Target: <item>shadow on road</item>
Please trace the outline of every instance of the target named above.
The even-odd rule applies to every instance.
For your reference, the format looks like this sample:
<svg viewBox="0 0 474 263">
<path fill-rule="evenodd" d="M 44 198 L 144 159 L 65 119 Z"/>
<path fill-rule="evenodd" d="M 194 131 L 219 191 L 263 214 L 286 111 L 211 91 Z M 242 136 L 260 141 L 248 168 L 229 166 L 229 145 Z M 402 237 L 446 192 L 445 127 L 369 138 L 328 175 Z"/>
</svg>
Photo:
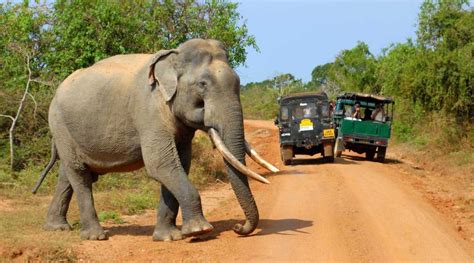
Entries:
<svg viewBox="0 0 474 263">
<path fill-rule="evenodd" d="M 322 158 L 307 158 L 303 159 L 292 159 L 291 164 L 292 166 L 297 165 L 308 165 L 319 164 L 323 164 L 328 163 Z"/>
<path fill-rule="evenodd" d="M 260 219 L 258 227 L 251 236 L 259 236 L 276 234 L 281 235 L 310 234 L 302 229 L 313 226 L 313 222 L 309 220 L 293 219 L 279 219 L 275 220 L 271 219 Z M 154 229 L 154 225 L 138 225 L 134 224 L 132 225 L 128 225 L 105 227 L 103 228 L 107 230 L 110 237 L 117 235 L 146 236 L 152 236 Z M 192 238 L 190 242 L 200 242 L 217 238 L 221 233 L 232 230 L 235 224 L 244 222 L 241 220 L 237 220 L 232 219 L 228 220 L 224 220 L 211 222 L 215 229 L 211 233 L 198 237 Z"/>
<path fill-rule="evenodd" d="M 262 219 L 259 223 L 258 232 L 254 235 L 260 235 L 258 236 L 276 234 L 283 235 L 306 234 L 310 234 L 302 230 L 302 229 L 313 226 L 313 222 L 309 220 L 293 219 L 279 219 L 275 220 L 271 219 Z"/>
<path fill-rule="evenodd" d="M 130 225 L 123 225 L 107 227 L 103 228 L 108 231 L 109 238 L 110 237 L 117 235 L 122 235 L 143 236 L 152 236 L 154 229 L 155 225 L 139 225 L 134 224 Z"/>
<path fill-rule="evenodd" d="M 374 159 L 375 160 L 368 160 L 363 156 L 347 155 L 343 155 L 343 157 L 337 159 L 338 161 L 336 162 L 340 163 L 344 161 L 348 161 L 351 160 L 350 164 L 354 164 L 361 161 L 376 162 L 378 162 Z M 403 163 L 403 162 L 397 159 L 387 158 L 386 157 L 384 163 L 389 164 L 398 164 Z M 357 162 L 354 162 L 355 161 Z"/>
<path fill-rule="evenodd" d="M 323 164 L 330 165 L 333 163 L 325 161 L 324 158 L 305 158 L 303 159 L 293 159 L 292 162 L 292 166 L 299 165 L 306 165 Z M 351 160 L 349 160 L 342 158 L 335 158 L 335 163 L 342 164 L 356 164 L 358 163 Z M 356 160 L 360 160 L 358 159 L 353 159 Z"/>
<path fill-rule="evenodd" d="M 309 174 L 310 172 L 298 170 L 282 170 L 276 173 L 271 174 L 273 175 L 296 175 Z"/>
<path fill-rule="evenodd" d="M 276 220 L 264 219 L 260 219 L 258 227 L 255 232 L 248 236 L 239 236 L 243 238 L 255 236 L 260 236 L 276 234 L 281 235 L 310 234 L 302 230 L 302 229 L 313 226 L 313 222 L 308 220 L 294 219 L 280 219 Z M 236 223 L 243 223 L 241 220 L 229 220 L 215 221 L 210 223 L 215 227 L 213 232 L 202 236 L 191 239 L 191 242 L 201 242 L 209 240 L 216 239 L 222 232 L 231 231 Z"/>
</svg>

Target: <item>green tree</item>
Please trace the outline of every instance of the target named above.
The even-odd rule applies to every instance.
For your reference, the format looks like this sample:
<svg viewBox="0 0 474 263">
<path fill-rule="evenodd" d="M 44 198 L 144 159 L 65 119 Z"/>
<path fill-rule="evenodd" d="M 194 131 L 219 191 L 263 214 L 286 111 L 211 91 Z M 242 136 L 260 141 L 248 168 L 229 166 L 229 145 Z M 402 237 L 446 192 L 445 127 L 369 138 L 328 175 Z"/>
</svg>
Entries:
<svg viewBox="0 0 474 263">
<path fill-rule="evenodd" d="M 47 56 L 47 63 L 52 66 L 56 74 L 63 78 L 78 68 L 86 67 L 106 57 L 117 54 L 134 53 L 153 53 L 161 49 L 175 48 L 184 41 L 193 38 L 214 38 L 220 40 L 228 50 L 230 65 L 235 66 L 243 64 L 246 59 L 246 47 L 258 49 L 254 37 L 248 34 L 247 26 L 237 11 L 238 4 L 225 1 L 216 0 L 201 2 L 193 0 L 186 0 L 174 1 L 170 0 L 160 1 L 156 0 L 148 1 L 114 1 L 80 0 L 75 1 L 59 0 L 54 5 L 54 18 L 50 32 L 55 40 L 52 44 Z"/>
<path fill-rule="evenodd" d="M 55 88 L 64 78 L 78 68 L 87 67 L 101 59 L 117 54 L 134 53 L 153 53 L 164 48 L 174 48 L 186 40 L 197 37 L 219 39 L 228 51 L 230 63 L 234 66 L 244 64 L 246 59 L 246 49 L 250 47 L 258 50 L 254 37 L 248 33 L 246 23 L 237 11 L 238 4 L 223 0 L 208 0 L 204 1 L 188 0 L 139 0 L 135 1 L 63 0 L 49 1 L 43 0 L 25 1 L 18 3 L 10 2 L 0 3 L 0 23 L 2 27 L 0 34 L 0 113 L 8 117 L 0 117 L 0 159 L 8 159 L 9 130 L 13 119 L 8 116 L 16 116 L 16 112 L 21 112 L 15 130 L 14 142 L 16 149 L 17 168 L 21 168 L 42 159 L 48 156 L 49 148 L 47 113 Z M 27 93 L 23 92 L 29 82 Z"/>
<path fill-rule="evenodd" d="M 380 89 L 377 84 L 376 80 L 377 60 L 374 55 L 370 52 L 367 44 L 363 42 L 358 42 L 358 44 L 353 48 L 349 50 L 342 50 L 336 58 L 331 69 L 330 75 L 335 84 L 343 90 L 364 92 L 373 93 L 378 93 Z"/>
<path fill-rule="evenodd" d="M 270 119 L 275 117 L 278 111 L 277 98 L 287 94 L 307 91 L 305 86 L 301 80 L 296 78 L 291 74 L 287 73 L 285 74 L 280 74 L 270 79 L 259 82 L 253 82 L 241 87 L 241 99 L 245 118 L 258 119 Z"/>
<path fill-rule="evenodd" d="M 0 148 L 5 151 L 0 151 L 0 158 L 7 155 L 6 150 L 10 148 L 11 169 L 18 169 L 24 166 L 26 160 L 34 160 L 39 155 L 44 153 L 40 150 L 32 153 L 22 148 L 16 148 L 13 146 L 28 142 L 33 143 L 47 134 L 44 115 L 46 108 L 42 100 L 50 94 L 50 90 L 43 85 L 42 77 L 46 75 L 45 65 L 42 59 L 42 52 L 46 42 L 43 32 L 50 16 L 49 10 L 44 4 L 36 3 L 31 7 L 27 1 L 20 4 L 5 3 L 0 5 L 0 23 L 2 27 L 0 34 L 0 79 Z"/>
<path fill-rule="evenodd" d="M 469 6 L 469 0 L 427 0 L 422 5 L 419 16 L 419 24 L 417 35 L 420 52 L 419 60 L 425 60 L 425 70 L 421 76 L 426 94 L 422 102 L 424 106 L 431 110 L 440 111 L 456 115 L 458 119 L 473 118 L 474 105 L 472 101 L 473 92 L 474 60 L 474 11 Z"/>
<path fill-rule="evenodd" d="M 333 64 L 334 63 L 327 63 L 325 64 L 316 66 L 312 71 L 311 73 L 311 77 L 312 77 L 310 82 L 316 87 L 319 87 L 323 85 L 327 84 L 330 79 L 330 71 Z"/>
</svg>

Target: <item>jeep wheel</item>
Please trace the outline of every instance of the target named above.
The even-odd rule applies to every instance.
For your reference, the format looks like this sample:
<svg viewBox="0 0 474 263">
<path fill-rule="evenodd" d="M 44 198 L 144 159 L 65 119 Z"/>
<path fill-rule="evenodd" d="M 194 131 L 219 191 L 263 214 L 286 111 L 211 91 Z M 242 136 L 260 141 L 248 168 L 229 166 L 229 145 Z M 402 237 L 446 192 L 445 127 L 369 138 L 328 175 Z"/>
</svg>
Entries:
<svg viewBox="0 0 474 263">
<path fill-rule="evenodd" d="M 324 161 L 327 163 L 333 163 L 334 161 L 334 156 L 326 156 L 325 158 L 324 156 Z"/>
<path fill-rule="evenodd" d="M 336 140 L 334 148 L 334 154 L 336 157 L 340 157 L 342 156 L 342 152 L 344 148 L 343 149 L 343 144 L 341 138 L 336 138 Z"/>
<path fill-rule="evenodd" d="M 385 159 L 386 149 L 386 147 L 378 147 L 377 156 L 376 160 L 382 163 L 384 163 Z"/>
<path fill-rule="evenodd" d="M 368 151 L 367 149 L 366 155 L 366 159 L 369 160 L 373 160 L 375 155 L 375 149 L 369 149 Z"/>
<path fill-rule="evenodd" d="M 293 152 L 293 146 L 289 145 L 284 145 L 286 146 L 281 146 L 281 158 L 284 165 L 291 165 L 291 162 L 294 155 Z"/>
<path fill-rule="evenodd" d="M 327 144 L 323 146 L 322 157 L 323 155 L 324 162 L 329 163 L 333 163 L 334 161 L 334 148 L 335 150 L 334 144 Z"/>
</svg>

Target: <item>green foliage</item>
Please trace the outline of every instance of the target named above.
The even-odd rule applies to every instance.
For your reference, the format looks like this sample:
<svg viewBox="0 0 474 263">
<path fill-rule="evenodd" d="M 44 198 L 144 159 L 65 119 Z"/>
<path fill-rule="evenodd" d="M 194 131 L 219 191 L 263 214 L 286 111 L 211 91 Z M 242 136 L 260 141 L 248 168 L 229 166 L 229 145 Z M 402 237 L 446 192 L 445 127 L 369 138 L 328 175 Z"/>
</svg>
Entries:
<svg viewBox="0 0 474 263">
<path fill-rule="evenodd" d="M 191 169 L 190 170 L 189 177 L 191 181 L 194 185 L 198 187 L 202 187 L 210 183 L 216 182 L 216 180 L 227 181 L 227 175 L 226 177 L 225 167 L 221 155 L 214 151 L 212 143 L 207 135 L 205 134 L 198 133 L 193 140 L 192 157 Z"/>
<path fill-rule="evenodd" d="M 333 63 L 327 63 L 325 64 L 316 66 L 311 73 L 311 83 L 312 83 L 318 87 L 319 87 L 328 83 L 330 77 L 329 74 L 332 67 Z"/>
<path fill-rule="evenodd" d="M 367 44 L 363 42 L 359 42 L 353 49 L 347 50 L 343 50 L 336 58 L 330 69 L 331 80 L 335 82 L 343 91 L 354 91 L 370 93 L 378 93 L 380 89 L 377 84 L 376 72 L 377 70 L 377 60 L 374 55 L 370 52 Z"/>
<path fill-rule="evenodd" d="M 122 224 L 126 222 L 120 217 L 119 213 L 118 213 L 114 211 L 102 211 L 98 213 L 98 218 L 100 222 L 109 221 L 116 224 Z"/>
<path fill-rule="evenodd" d="M 458 151 L 460 146 L 472 150 L 472 143 L 462 143 L 474 137 L 471 133 L 474 116 L 474 81 L 474 13 L 467 0 L 426 0 L 421 7 L 419 17 L 416 41 L 409 39 L 405 42 L 392 44 L 382 51 L 381 55 L 374 57 L 366 43 L 360 42 L 353 48 L 341 51 L 334 61 L 315 67 L 311 73 L 312 79 L 307 83 L 296 83 L 289 73 L 256 83 L 250 83 L 242 87 L 242 102 L 246 118 L 270 119 L 274 117 L 278 109 L 276 98 L 288 92 L 311 90 L 323 90 L 331 99 L 343 91 L 352 91 L 379 94 L 392 97 L 396 100 L 395 120 L 393 124 L 393 133 L 396 140 L 404 142 L 411 142 L 420 147 L 438 147 L 450 151 Z"/>
<path fill-rule="evenodd" d="M 230 64 L 235 67 L 244 64 L 246 59 L 246 48 L 250 47 L 258 50 L 254 37 L 249 33 L 245 22 L 237 11 L 238 4 L 223 0 L 208 0 L 204 1 L 188 0 L 173 1 L 169 0 L 110 1 L 84 0 L 71 1 L 65 0 L 48 1 L 38 0 L 0 3 L 0 23 L 2 27 L 0 34 L 0 114 L 15 116 L 27 82 L 29 70 L 31 71 L 30 91 L 14 132 L 15 158 L 14 166 L 16 171 L 35 165 L 44 165 L 49 157 L 50 141 L 47 121 L 48 107 L 57 86 L 64 78 L 77 69 L 89 66 L 101 59 L 117 54 L 134 53 L 154 53 L 161 49 L 175 48 L 181 43 L 192 38 L 214 38 L 220 40 L 228 51 Z M 9 162 L 8 157 L 9 152 L 8 131 L 11 125 L 11 119 L 0 116 L 0 167 Z M 26 61 L 30 62 L 29 69 Z"/>
<path fill-rule="evenodd" d="M 149 183 L 139 182 L 141 183 L 136 184 L 134 188 L 127 188 L 107 190 L 103 190 L 103 193 L 97 192 L 97 210 L 114 211 L 120 214 L 133 215 L 142 213 L 146 210 L 156 208 L 159 198 L 159 184 L 155 182 Z"/>
<path fill-rule="evenodd" d="M 428 0 L 422 4 L 419 16 L 419 24 L 417 35 L 419 55 L 416 59 L 424 64 L 424 72 L 419 78 L 422 83 L 426 94 L 421 99 L 421 103 L 430 110 L 441 111 L 454 116 L 459 120 L 464 120 L 474 117 L 474 103 L 472 99 L 473 90 L 474 66 L 473 56 L 474 52 L 474 11 L 469 7 L 469 0 L 440 0 L 436 1 Z"/>
<path fill-rule="evenodd" d="M 277 115 L 279 107 L 277 103 L 278 96 L 279 97 L 287 94 L 301 92 L 314 91 L 317 89 L 311 84 L 304 85 L 301 80 L 297 79 L 291 74 L 280 74 L 269 80 L 253 83 L 249 83 L 241 87 L 241 100 L 245 119 L 272 119 Z"/>
<path fill-rule="evenodd" d="M 249 34 L 245 23 L 239 23 L 242 18 L 237 11 L 238 4 L 225 1 L 212 0 L 203 2 L 191 0 L 175 1 L 120 1 L 120 5 L 114 1 L 99 1 L 81 0 L 75 1 L 57 0 L 54 5 L 54 19 L 48 33 L 57 41 L 52 41 L 51 52 L 46 53 L 46 61 L 60 78 L 63 78 L 78 68 L 86 67 L 102 59 L 116 54 L 135 53 L 152 53 L 162 49 L 176 48 L 180 43 L 192 38 L 210 38 L 219 39 L 227 49 L 231 66 L 237 66 L 244 63 L 246 58 L 246 47 L 252 47 L 258 49 L 254 37 Z"/>
<path fill-rule="evenodd" d="M 397 107 L 393 131 L 396 138 L 401 141 L 412 141 L 421 146 L 432 144 L 455 150 L 452 145 L 459 145 L 459 141 L 470 136 L 465 132 L 470 126 L 474 117 L 473 85 L 474 69 L 474 16 L 467 0 L 427 0 L 421 5 L 417 34 L 417 43 L 409 39 L 404 43 L 396 43 L 383 50 L 379 58 L 372 55 L 366 43 L 359 42 L 354 48 L 340 52 L 334 62 L 315 67 L 312 76 L 312 82 L 321 83 L 321 88 L 330 92 L 340 90 L 373 93 L 390 96 L 395 99 Z M 436 133 L 426 135 L 435 129 Z M 426 126 L 434 126 L 427 130 Z M 328 85 L 333 87 L 328 89 Z"/>
<path fill-rule="evenodd" d="M 126 213 L 130 215 L 142 213 L 147 209 L 151 209 L 157 206 L 156 205 L 158 200 L 158 196 L 154 192 L 150 191 L 142 191 L 135 193 L 128 193 L 123 200 L 123 204 L 119 199 L 116 204 L 118 207 L 122 203 L 126 209 Z"/>
</svg>

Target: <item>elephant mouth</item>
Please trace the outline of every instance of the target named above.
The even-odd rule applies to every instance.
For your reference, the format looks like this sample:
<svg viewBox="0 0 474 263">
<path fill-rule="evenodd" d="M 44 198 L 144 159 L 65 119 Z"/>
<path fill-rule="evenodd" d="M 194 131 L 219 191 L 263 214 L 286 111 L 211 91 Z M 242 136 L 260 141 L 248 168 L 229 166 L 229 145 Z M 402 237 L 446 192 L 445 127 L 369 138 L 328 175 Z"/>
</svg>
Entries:
<svg viewBox="0 0 474 263">
<path fill-rule="evenodd" d="M 229 150 L 225 145 L 218 133 L 214 128 L 209 128 L 207 132 L 214 144 L 217 149 L 227 162 L 240 172 L 248 177 L 258 181 L 262 183 L 269 184 L 271 183 L 267 179 L 255 172 L 251 170 L 240 162 Z M 246 153 L 254 160 L 260 165 L 269 170 L 273 172 L 277 172 L 280 170 L 266 161 L 252 148 L 248 142 L 245 142 Z"/>
</svg>

